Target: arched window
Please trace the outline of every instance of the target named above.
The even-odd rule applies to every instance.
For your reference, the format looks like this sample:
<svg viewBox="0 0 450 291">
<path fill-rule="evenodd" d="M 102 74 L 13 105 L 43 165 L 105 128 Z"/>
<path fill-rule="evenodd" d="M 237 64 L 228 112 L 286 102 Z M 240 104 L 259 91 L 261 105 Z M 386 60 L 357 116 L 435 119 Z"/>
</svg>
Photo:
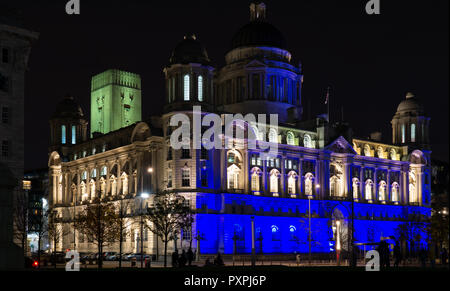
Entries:
<svg viewBox="0 0 450 291">
<path fill-rule="evenodd" d="M 377 154 L 378 158 L 384 158 L 384 151 L 382 147 L 380 145 L 377 149 Z"/>
<path fill-rule="evenodd" d="M 198 101 L 202 102 L 203 100 L 203 78 L 202 76 L 198 76 Z"/>
<path fill-rule="evenodd" d="M 305 133 L 303 140 L 304 147 L 308 148 L 312 148 L 311 139 L 310 135 L 306 134 Z"/>
<path fill-rule="evenodd" d="M 296 193 L 296 178 L 297 174 L 294 172 L 290 172 L 288 176 L 288 194 L 293 195 L 297 194 Z"/>
<path fill-rule="evenodd" d="M 182 169 L 182 187 L 190 187 L 190 170 L 189 168 L 186 168 Z"/>
<path fill-rule="evenodd" d="M 397 160 L 397 154 L 395 149 L 391 149 L 390 152 L 390 158 L 393 160 Z"/>
<path fill-rule="evenodd" d="M 84 181 L 83 180 L 80 184 L 82 199 L 84 200 L 83 196 L 84 197 L 86 197 L 87 193 L 87 190 L 86 185 Z"/>
<path fill-rule="evenodd" d="M 369 201 L 371 201 L 373 199 L 372 196 L 373 183 L 372 180 L 368 179 L 367 181 L 366 179 L 365 188 L 365 199 Z"/>
<path fill-rule="evenodd" d="M 66 144 L 66 127 L 67 126 L 63 125 L 61 127 L 61 142 L 62 144 Z"/>
<path fill-rule="evenodd" d="M 117 192 L 117 180 L 115 176 L 113 175 L 112 174 L 110 178 L 111 190 L 111 196 L 115 196 Z"/>
<path fill-rule="evenodd" d="M 401 142 L 404 143 L 406 142 L 406 131 L 405 124 L 402 124 L 401 127 Z"/>
<path fill-rule="evenodd" d="M 227 183 L 228 189 L 232 190 L 239 189 L 239 179 L 240 169 L 234 164 L 233 164 L 227 168 Z"/>
<path fill-rule="evenodd" d="M 184 77 L 184 101 L 189 101 L 190 99 L 190 77 L 187 73 Z"/>
<path fill-rule="evenodd" d="M 272 127 L 269 131 L 269 142 L 273 143 L 277 143 L 278 141 L 278 137 L 277 130 L 273 128 Z"/>
<path fill-rule="evenodd" d="M 386 197 L 386 182 L 384 181 L 380 181 L 379 186 L 378 194 L 380 202 L 381 201 L 385 201 L 387 200 Z"/>
<path fill-rule="evenodd" d="M 392 185 L 392 187 L 391 198 L 392 202 L 399 202 L 399 184 L 396 182 L 395 181 Z"/>
<path fill-rule="evenodd" d="M 416 140 L 416 126 L 413 122 L 411 125 L 411 142 L 415 142 Z"/>
<path fill-rule="evenodd" d="M 259 192 L 260 190 L 260 179 L 259 175 L 257 171 L 254 171 L 251 176 L 251 187 L 253 192 Z"/>
<path fill-rule="evenodd" d="M 168 188 L 172 188 L 173 187 L 172 174 L 172 170 L 173 169 L 169 168 L 167 170 L 167 186 Z"/>
<path fill-rule="evenodd" d="M 353 178 L 352 182 L 353 198 L 355 199 L 359 199 L 359 179 L 357 178 Z"/>
<path fill-rule="evenodd" d="M 337 196 L 337 184 L 338 184 L 336 180 L 338 179 L 336 178 L 338 177 L 334 176 L 330 178 L 330 196 L 333 197 Z"/>
<path fill-rule="evenodd" d="M 90 181 L 90 193 L 91 199 L 95 197 L 96 195 L 96 187 L 95 182 L 92 178 Z"/>
<path fill-rule="evenodd" d="M 107 174 L 107 167 L 105 166 L 104 165 L 101 169 L 101 174 L 99 175 L 103 176 L 106 176 Z"/>
<path fill-rule="evenodd" d="M 122 193 L 123 195 L 127 195 L 128 193 L 128 175 L 124 172 L 123 172 L 121 177 L 122 187 Z"/>
<path fill-rule="evenodd" d="M 418 201 L 418 200 L 416 188 L 416 181 L 415 172 L 413 171 L 412 170 L 409 174 L 409 201 L 413 203 L 419 202 Z"/>
<path fill-rule="evenodd" d="M 76 126 L 74 125 L 72 125 L 72 144 L 76 144 Z"/>
<path fill-rule="evenodd" d="M 276 225 L 272 225 L 271 228 L 272 237 L 272 241 L 280 241 L 281 239 L 279 229 Z"/>
<path fill-rule="evenodd" d="M 87 178 L 87 171 L 83 171 L 82 176 L 82 180 L 86 180 Z"/>
<path fill-rule="evenodd" d="M 286 140 L 287 138 L 287 144 L 290 145 L 294 145 L 295 143 L 295 138 L 293 133 L 292 132 L 288 132 L 287 135 Z"/>
<path fill-rule="evenodd" d="M 364 155 L 370 157 L 371 155 L 371 150 L 369 145 L 367 143 L 364 147 Z"/>
<path fill-rule="evenodd" d="M 278 193 L 279 172 L 276 170 L 272 170 L 270 174 L 270 192 L 274 193 Z"/>
<path fill-rule="evenodd" d="M 91 178 L 96 178 L 97 176 L 97 170 L 95 169 L 93 169 L 91 173 Z"/>
<path fill-rule="evenodd" d="M 106 192 L 106 182 L 103 177 L 101 178 L 100 179 L 100 192 L 102 197 L 104 197 L 104 196 Z"/>
<path fill-rule="evenodd" d="M 305 195 L 309 196 L 313 195 L 313 181 L 314 177 L 313 174 L 309 173 L 308 172 L 305 176 Z"/>
</svg>

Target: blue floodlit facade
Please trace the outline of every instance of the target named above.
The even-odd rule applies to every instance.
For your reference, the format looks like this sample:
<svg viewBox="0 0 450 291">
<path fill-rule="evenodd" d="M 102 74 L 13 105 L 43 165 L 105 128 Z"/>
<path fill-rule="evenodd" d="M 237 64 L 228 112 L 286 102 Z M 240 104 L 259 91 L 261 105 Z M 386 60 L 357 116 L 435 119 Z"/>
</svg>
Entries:
<svg viewBox="0 0 450 291">
<path fill-rule="evenodd" d="M 383 140 L 378 132 L 365 139 L 357 138 L 348 124 L 331 120 L 326 114 L 310 120 L 304 117 L 302 105 L 306 97 L 302 95 L 303 73 L 301 65 L 295 65 L 282 33 L 266 20 L 266 6 L 261 3 L 250 5 L 251 20 L 238 31 L 232 39 L 230 51 L 225 56 L 226 65 L 221 68 L 213 67 L 206 51 L 195 35 L 188 35 L 175 48 L 164 72 L 166 80 L 166 90 L 164 114 L 106 133 L 87 132 L 87 123 L 80 108 L 72 98 L 66 98 L 58 107 L 51 122 L 52 138 L 49 163 L 50 191 L 49 203 L 65 220 L 70 234 L 62 240 L 57 248 L 62 249 L 75 246 L 81 251 L 95 250 L 95 246 L 71 228 L 71 218 L 88 204 L 98 201 L 113 203 L 124 200 L 133 200 L 126 240 L 123 245 L 124 252 L 140 252 L 140 237 L 144 236 L 144 251 L 153 254 L 162 252 L 163 243 L 151 233 L 140 234 L 137 219 L 140 207 L 151 205 L 154 195 L 142 200 L 140 194 L 177 193 L 185 197 L 196 214 L 192 232 L 180 230 L 175 241 L 169 244 L 169 251 L 175 248 L 198 247 L 198 238 L 201 253 L 251 253 L 251 221 L 253 216 L 255 226 L 256 252 L 266 254 L 287 254 L 309 252 L 309 233 L 312 253 L 333 253 L 337 242 L 345 252 L 348 248 L 353 224 L 355 244 L 371 244 L 385 238 L 401 240 L 406 230 L 413 234 L 416 246 L 427 244 L 425 230 L 430 216 L 431 184 L 429 134 L 429 122 L 418 99 L 409 92 L 405 98 L 399 97 L 399 104 L 391 122 L 393 136 L 391 145 Z M 207 113 L 226 114 L 278 114 L 278 124 L 266 124 L 266 131 L 260 129 L 261 120 L 234 124 L 235 131 L 243 129 L 245 138 L 232 137 L 221 140 L 222 147 L 211 150 L 194 148 L 191 140 L 189 148 L 174 149 L 169 139 L 178 127 L 169 125 L 173 115 L 184 113 L 192 128 L 196 126 L 193 106 L 201 106 L 204 118 Z M 91 104 L 103 112 L 102 103 L 106 97 L 121 103 L 115 108 L 123 108 L 123 116 L 141 101 L 129 94 L 128 87 L 138 90 L 128 78 L 131 73 L 121 72 L 116 77 L 101 81 L 118 89 L 105 97 L 94 96 Z M 61 126 L 74 129 L 76 136 L 70 144 L 60 133 Z M 263 158 L 269 152 L 262 145 L 277 145 L 277 152 Z M 327 96 L 313 96 L 328 102 L 331 97 Z M 117 252 L 118 244 L 107 247 Z M 250 147 L 250 141 L 255 141 L 257 148 Z"/>
</svg>

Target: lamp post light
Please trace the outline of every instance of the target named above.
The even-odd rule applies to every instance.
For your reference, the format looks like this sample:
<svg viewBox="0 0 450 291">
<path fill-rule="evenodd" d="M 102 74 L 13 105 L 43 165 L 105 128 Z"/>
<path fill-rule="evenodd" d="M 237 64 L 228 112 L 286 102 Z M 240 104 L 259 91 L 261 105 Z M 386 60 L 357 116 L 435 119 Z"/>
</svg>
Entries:
<svg viewBox="0 0 450 291">
<path fill-rule="evenodd" d="M 254 220 L 254 216 L 251 216 L 251 222 L 252 240 L 252 256 L 251 261 L 252 267 L 255 267 L 255 260 L 256 262 L 255 255 L 255 231 Z"/>
<path fill-rule="evenodd" d="M 140 207 L 140 256 L 141 254 L 140 259 L 141 268 L 143 268 L 143 223 L 144 225 L 143 218 L 143 203 L 144 199 L 150 198 L 148 193 L 141 193 L 140 197 L 141 202 Z"/>
<path fill-rule="evenodd" d="M 340 266 L 340 252 L 341 248 L 340 235 L 340 221 L 338 220 L 336 220 L 336 249 L 337 261 L 337 265 Z"/>
</svg>

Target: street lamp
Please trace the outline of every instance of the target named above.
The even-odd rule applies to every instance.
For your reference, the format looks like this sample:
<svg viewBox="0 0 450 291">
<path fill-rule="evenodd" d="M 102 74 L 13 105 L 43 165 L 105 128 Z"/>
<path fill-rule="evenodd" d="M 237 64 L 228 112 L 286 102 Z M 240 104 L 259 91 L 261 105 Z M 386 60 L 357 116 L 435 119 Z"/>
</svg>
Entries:
<svg viewBox="0 0 450 291">
<path fill-rule="evenodd" d="M 338 219 L 336 222 L 336 247 L 337 263 L 339 267 L 340 265 L 340 252 L 341 248 L 340 235 L 340 222 Z"/>
<path fill-rule="evenodd" d="M 143 268 L 143 223 L 144 225 L 143 218 L 143 203 L 144 199 L 150 198 L 148 193 L 141 193 L 140 198 L 141 198 L 140 211 L 140 249 L 141 259 L 141 268 Z"/>
</svg>

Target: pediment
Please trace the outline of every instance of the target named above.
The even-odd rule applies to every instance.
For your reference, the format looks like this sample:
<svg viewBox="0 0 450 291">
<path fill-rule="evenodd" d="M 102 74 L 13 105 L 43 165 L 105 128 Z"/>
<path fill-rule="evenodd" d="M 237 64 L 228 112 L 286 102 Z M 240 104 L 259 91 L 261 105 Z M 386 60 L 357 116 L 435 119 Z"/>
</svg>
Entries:
<svg viewBox="0 0 450 291">
<path fill-rule="evenodd" d="M 325 149 L 334 153 L 351 154 L 355 155 L 357 154 L 353 148 L 350 144 L 344 137 L 340 136 L 340 137 L 327 146 L 326 145 Z"/>
<path fill-rule="evenodd" d="M 262 62 L 261 62 L 257 60 L 254 60 L 252 61 L 245 66 L 246 69 L 262 68 L 266 68 L 268 66 Z"/>
</svg>

